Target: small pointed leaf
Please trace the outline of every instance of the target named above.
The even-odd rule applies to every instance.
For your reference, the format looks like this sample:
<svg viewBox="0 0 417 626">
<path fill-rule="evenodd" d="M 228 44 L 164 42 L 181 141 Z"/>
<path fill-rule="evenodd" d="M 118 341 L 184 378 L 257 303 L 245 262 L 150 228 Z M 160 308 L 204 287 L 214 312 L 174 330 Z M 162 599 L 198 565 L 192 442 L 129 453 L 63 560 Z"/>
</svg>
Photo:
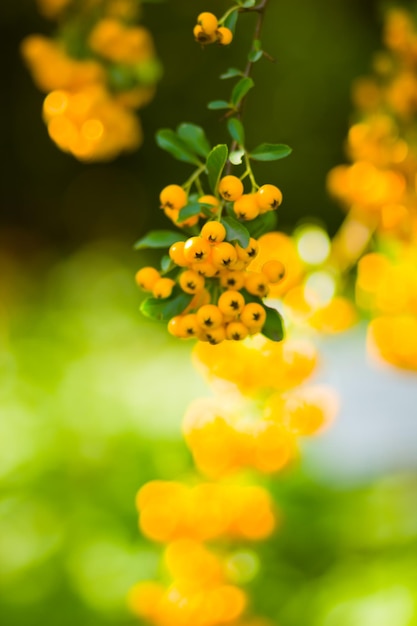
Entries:
<svg viewBox="0 0 417 626">
<path fill-rule="evenodd" d="M 160 129 L 156 135 L 156 141 L 158 146 L 170 153 L 175 158 L 181 161 L 196 165 L 200 165 L 200 162 L 196 154 L 190 150 L 186 143 L 181 140 L 173 130 L 169 129 Z"/>
<path fill-rule="evenodd" d="M 254 85 L 254 81 L 248 77 L 244 77 L 237 82 L 232 91 L 231 98 L 231 104 L 235 107 L 239 106 L 238 105 L 248 92 Z"/>
<path fill-rule="evenodd" d="M 152 248 L 156 249 L 169 247 L 174 243 L 178 241 L 185 241 L 186 237 L 181 233 L 168 230 L 155 230 L 148 233 L 134 244 L 134 249 L 138 250 L 143 249 Z"/>
<path fill-rule="evenodd" d="M 175 288 L 173 293 L 169 298 L 161 299 L 151 297 L 144 300 L 140 306 L 140 311 L 147 317 L 158 320 L 164 321 L 168 321 L 173 317 L 183 312 L 190 302 L 194 295 L 184 293 Z"/>
<path fill-rule="evenodd" d="M 212 149 L 207 158 L 206 164 L 207 168 L 209 182 L 212 192 L 216 194 L 219 181 L 223 170 L 227 160 L 228 154 L 228 148 L 226 144 L 219 144 Z"/>
<path fill-rule="evenodd" d="M 244 74 L 242 71 L 236 68 L 228 68 L 224 73 L 220 75 L 221 80 L 222 79 L 227 79 L 239 76 L 243 76 Z"/>
<path fill-rule="evenodd" d="M 237 242 L 241 247 L 246 248 L 249 244 L 250 235 L 246 227 L 240 222 L 235 218 L 231 216 L 221 218 L 221 222 L 226 229 L 226 238 L 228 242 Z"/>
<path fill-rule="evenodd" d="M 240 120 L 236 118 L 230 118 L 227 123 L 227 127 L 230 135 L 231 135 L 232 139 L 236 141 L 240 146 L 243 146 L 245 142 L 245 135 L 243 126 Z"/>
<path fill-rule="evenodd" d="M 254 160 L 261 161 L 269 161 L 278 160 L 286 157 L 291 154 L 292 150 L 288 145 L 282 144 L 277 144 L 263 143 L 256 147 L 248 156 Z"/>
<path fill-rule="evenodd" d="M 180 210 L 177 222 L 180 223 L 185 220 L 193 216 L 198 215 L 201 211 L 201 206 L 202 205 L 197 202 L 189 202 L 185 207 Z"/>
<path fill-rule="evenodd" d="M 228 15 L 224 22 L 224 26 L 230 29 L 232 32 L 234 34 L 238 17 L 238 12 L 239 11 L 235 10 Z"/>
<path fill-rule="evenodd" d="M 262 334 L 273 341 L 277 342 L 282 341 L 284 337 L 284 333 L 283 322 L 281 315 L 276 310 L 269 307 L 264 304 L 263 305 L 266 311 L 266 320 L 264 325 L 262 329 Z"/>
<path fill-rule="evenodd" d="M 216 100 L 208 103 L 207 107 L 211 110 L 219 110 L 226 109 L 230 108 L 230 103 L 224 100 Z"/>
<path fill-rule="evenodd" d="M 206 158 L 211 148 L 204 131 L 202 127 L 189 123 L 181 123 L 177 129 L 177 134 L 182 141 L 194 152 L 203 157 Z"/>
<path fill-rule="evenodd" d="M 233 165 L 237 165 L 241 164 L 245 153 L 246 152 L 242 149 L 234 151 L 229 154 L 229 160 Z"/>
</svg>

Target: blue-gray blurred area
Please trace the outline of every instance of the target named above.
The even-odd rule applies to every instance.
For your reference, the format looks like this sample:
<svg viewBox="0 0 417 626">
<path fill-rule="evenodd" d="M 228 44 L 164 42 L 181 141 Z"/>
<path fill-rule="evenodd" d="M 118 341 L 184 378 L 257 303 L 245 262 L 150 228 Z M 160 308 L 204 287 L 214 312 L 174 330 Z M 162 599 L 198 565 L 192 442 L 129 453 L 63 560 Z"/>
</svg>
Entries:
<svg viewBox="0 0 417 626">
<path fill-rule="evenodd" d="M 208 100 L 227 96 L 229 86 L 217 78 L 227 66 L 241 66 L 252 24 L 251 16 L 243 16 L 234 44 L 225 50 L 214 46 L 201 51 L 190 36 L 196 13 L 208 9 L 220 14 L 226 3 L 182 0 L 144 5 L 144 20 L 153 33 L 165 71 L 155 99 L 141 114 L 146 139 L 140 151 L 107 164 L 81 164 L 57 150 L 48 137 L 41 118 L 42 95 L 38 93 L 19 57 L 19 43 L 26 34 L 52 31 L 52 26 L 37 15 L 34 0 L 1 0 L 1 64 L 0 117 L 1 132 L 0 239 L 0 623 L 5 626 L 128 626 L 139 623 L 126 610 L 125 595 L 133 582 L 160 574 L 160 549 L 139 536 L 134 502 L 136 490 L 146 481 L 155 478 L 192 480 L 192 463 L 181 437 L 181 415 L 189 400 L 208 391 L 190 364 L 190 344 L 173 340 L 164 327 L 139 317 L 140 296 L 133 280 L 135 270 L 158 257 L 132 251 L 133 242 L 151 228 L 168 226 L 158 207 L 158 192 L 165 184 L 184 181 L 190 170 L 155 147 L 154 131 L 188 121 L 204 126 L 213 143 L 225 141 L 224 123 L 205 107 Z M 417 626 L 417 456 L 415 379 L 389 369 L 380 370 L 366 360 L 361 327 L 347 336 L 324 341 L 318 380 L 333 384 L 342 396 L 342 412 L 332 428 L 321 437 L 304 442 L 301 461 L 270 483 L 283 519 L 278 533 L 261 547 L 259 574 L 249 583 L 254 609 L 280 626 Z M 351 111 L 349 92 L 352 79 L 369 71 L 372 54 L 380 45 L 380 8 L 376 2 L 360 0 L 272 0 L 263 43 L 276 62 L 259 62 L 254 75 L 257 87 L 246 104 L 248 142 L 276 141 L 291 144 L 294 153 L 284 161 L 258 167 L 260 181 L 277 183 L 284 191 L 280 226 L 289 232 L 304 216 L 319 218 L 334 233 L 343 215 L 325 194 L 326 171 L 343 160 L 343 144 Z"/>
</svg>

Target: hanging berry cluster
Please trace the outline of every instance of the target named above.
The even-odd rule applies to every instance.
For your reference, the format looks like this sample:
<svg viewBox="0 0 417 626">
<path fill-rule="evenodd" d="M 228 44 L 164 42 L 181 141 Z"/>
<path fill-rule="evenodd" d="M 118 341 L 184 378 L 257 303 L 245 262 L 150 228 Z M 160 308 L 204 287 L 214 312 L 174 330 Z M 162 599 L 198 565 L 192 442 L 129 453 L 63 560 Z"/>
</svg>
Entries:
<svg viewBox="0 0 417 626">
<path fill-rule="evenodd" d="M 333 244 L 333 259 L 344 269 L 356 264 L 358 258 L 356 289 L 357 305 L 371 317 L 368 338 L 371 350 L 393 365 L 417 371 L 417 237 L 416 148 L 417 78 L 416 74 L 417 50 L 417 30 L 414 18 L 406 9 L 392 8 L 386 14 L 384 37 L 386 49 L 375 57 L 373 75 L 358 80 L 354 85 L 353 97 L 356 108 L 356 120 L 349 130 L 347 148 L 352 164 L 336 166 L 328 175 L 329 191 L 341 202 L 348 214 Z"/>
<path fill-rule="evenodd" d="M 160 75 L 161 68 L 155 54 L 152 38 L 148 30 L 138 23 L 140 7 L 140 0 L 38 0 L 39 8 L 46 17 L 58 20 L 60 26 L 54 39 L 39 35 L 28 36 L 22 43 L 22 53 L 38 88 L 47 94 L 43 106 L 43 116 L 50 137 L 60 149 L 83 161 L 98 161 L 114 159 L 121 152 L 134 150 L 142 143 L 142 132 L 139 119 L 135 111 L 148 103 L 154 97 L 155 85 Z"/>
<path fill-rule="evenodd" d="M 250 75 L 253 64 L 265 55 L 257 38 L 248 58 L 246 71 L 230 68 L 221 78 L 236 80 L 228 101 L 213 101 L 208 105 L 211 110 L 224 109 L 232 145 L 220 144 L 212 148 L 202 127 L 189 123 L 180 124 L 176 130 L 162 129 L 157 134 L 157 144 L 179 160 L 194 166 L 194 171 L 184 183 L 167 185 L 160 193 L 160 207 L 171 222 L 185 232 L 177 233 L 169 230 L 153 231 L 137 242 L 136 249 L 168 247 L 168 254 L 162 257 L 160 268 L 144 267 L 136 275 L 137 284 L 152 295 L 142 303 L 141 309 L 144 314 L 167 322 L 169 333 L 181 338 L 194 338 L 216 344 L 224 340 L 240 340 L 260 332 L 272 340 L 279 341 L 283 338 L 282 318 L 276 310 L 267 306 L 263 300 L 268 294 L 271 285 L 275 285 L 284 279 L 286 268 L 279 260 L 268 260 L 256 271 L 250 266 L 258 252 L 258 238 L 276 226 L 276 209 L 282 204 L 282 193 L 278 186 L 268 183 L 259 185 L 252 168 L 252 162 L 273 161 L 289 156 L 291 149 L 284 144 L 263 143 L 252 149 L 247 149 L 241 113 L 244 101 L 254 83 Z M 234 5 L 219 21 L 212 13 L 201 13 L 197 20 L 197 31 L 215 37 L 221 28 L 234 30 L 238 13 L 251 10 L 262 14 L 264 4 L 255 7 L 255 1 L 247 0 Z"/>
</svg>

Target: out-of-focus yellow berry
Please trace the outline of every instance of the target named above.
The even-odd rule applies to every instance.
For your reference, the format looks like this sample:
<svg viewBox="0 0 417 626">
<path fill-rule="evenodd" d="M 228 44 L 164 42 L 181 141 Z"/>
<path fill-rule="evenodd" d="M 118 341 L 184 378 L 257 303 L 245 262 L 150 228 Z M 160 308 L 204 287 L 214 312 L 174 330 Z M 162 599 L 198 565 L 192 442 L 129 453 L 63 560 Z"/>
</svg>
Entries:
<svg viewBox="0 0 417 626">
<path fill-rule="evenodd" d="M 187 203 L 187 194 L 181 186 L 174 184 L 166 186 L 160 193 L 160 198 L 161 208 L 166 209 L 174 209 L 179 210 L 184 207 Z"/>
<path fill-rule="evenodd" d="M 229 28 L 225 27 L 219 27 L 216 32 L 217 40 L 221 45 L 229 45 L 231 42 L 233 38 L 233 34 L 231 30 Z"/>
<path fill-rule="evenodd" d="M 209 12 L 203 12 L 198 15 L 197 20 L 197 24 L 201 26 L 205 33 L 209 35 L 214 35 L 217 29 L 218 25 L 218 19 L 213 13 Z"/>
<path fill-rule="evenodd" d="M 135 276 L 135 280 L 139 287 L 146 291 L 152 291 L 155 284 L 161 277 L 159 271 L 153 267 L 149 266 L 141 269 L 137 272 Z"/>
<path fill-rule="evenodd" d="M 243 195 L 244 189 L 242 181 L 237 177 L 233 175 L 227 175 L 220 180 L 218 190 L 220 194 L 225 200 L 229 201 L 234 202 Z"/>
<path fill-rule="evenodd" d="M 175 281 L 169 278 L 164 277 L 157 280 L 154 285 L 152 291 L 154 297 L 162 299 L 168 298 L 171 294 L 175 284 Z"/>
<path fill-rule="evenodd" d="M 277 209 L 281 205 L 282 201 L 282 193 L 279 188 L 273 185 L 269 184 L 265 184 L 258 189 L 255 195 L 257 203 L 261 213 L 272 210 Z"/>
<path fill-rule="evenodd" d="M 233 290 L 228 290 L 221 294 L 218 300 L 218 306 L 220 310 L 223 314 L 228 315 L 237 316 L 243 309 L 245 305 L 244 297 L 239 291 Z"/>
<path fill-rule="evenodd" d="M 244 194 L 235 201 L 233 206 L 233 210 L 235 214 L 239 219 L 246 220 L 251 220 L 256 218 L 259 214 L 259 207 L 256 200 L 256 194 Z"/>
<path fill-rule="evenodd" d="M 281 261 L 277 260 L 270 260 L 263 264 L 262 269 L 262 273 L 266 276 L 270 283 L 274 284 L 280 282 L 285 276 L 285 267 Z"/>
<path fill-rule="evenodd" d="M 204 288 L 205 283 L 204 278 L 199 274 L 193 270 L 186 270 L 179 276 L 179 283 L 182 290 L 187 293 L 191 294 L 195 294 L 201 292 Z"/>
<path fill-rule="evenodd" d="M 226 228 L 220 222 L 214 221 L 210 221 L 203 225 L 200 233 L 202 238 L 205 239 L 211 243 L 219 243 L 223 241 L 226 237 Z"/>
</svg>

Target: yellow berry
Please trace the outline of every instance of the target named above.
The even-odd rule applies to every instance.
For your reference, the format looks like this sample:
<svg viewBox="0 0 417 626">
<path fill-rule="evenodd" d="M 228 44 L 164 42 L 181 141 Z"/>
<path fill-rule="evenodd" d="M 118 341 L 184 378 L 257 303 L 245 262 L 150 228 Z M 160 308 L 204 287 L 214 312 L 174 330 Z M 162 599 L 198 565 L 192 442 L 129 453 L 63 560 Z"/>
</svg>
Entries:
<svg viewBox="0 0 417 626">
<path fill-rule="evenodd" d="M 220 282 L 221 286 L 227 289 L 233 289 L 238 291 L 244 287 L 245 279 L 245 275 L 243 271 L 229 270 L 222 272 L 220 278 Z"/>
<path fill-rule="evenodd" d="M 190 294 L 194 294 L 198 293 L 203 290 L 205 282 L 203 277 L 199 274 L 193 270 L 186 270 L 179 276 L 179 283 L 183 291 Z"/>
<path fill-rule="evenodd" d="M 248 334 L 248 329 L 245 324 L 240 321 L 233 321 L 226 325 L 226 335 L 227 339 L 236 341 L 245 339 Z"/>
<path fill-rule="evenodd" d="M 161 208 L 166 209 L 174 209 L 179 210 L 184 207 L 187 203 L 187 194 L 181 186 L 174 184 L 172 184 L 167 186 L 161 191 L 160 196 Z"/>
<path fill-rule="evenodd" d="M 213 264 L 219 268 L 225 268 L 227 269 L 233 266 L 233 265 L 237 259 L 237 253 L 234 246 L 228 242 L 222 242 L 212 247 L 212 260 Z"/>
<path fill-rule="evenodd" d="M 203 225 L 200 233 L 202 237 L 211 243 L 219 243 L 223 241 L 226 237 L 226 229 L 221 222 L 214 221 L 210 221 Z"/>
<path fill-rule="evenodd" d="M 238 259 L 245 263 L 249 263 L 251 261 L 258 255 L 259 245 L 257 240 L 251 237 L 248 246 L 245 248 L 243 248 L 237 244 L 236 248 Z"/>
<path fill-rule="evenodd" d="M 189 264 L 185 257 L 184 252 L 184 248 L 185 242 L 179 241 L 171 245 L 169 249 L 169 255 L 172 261 L 177 265 L 181 267 L 185 267 Z"/>
<path fill-rule="evenodd" d="M 154 297 L 163 299 L 167 298 L 171 295 L 173 288 L 175 284 L 175 281 L 169 278 L 159 278 L 154 285 L 152 291 Z"/>
<path fill-rule="evenodd" d="M 218 25 L 218 19 L 213 13 L 209 12 L 203 12 L 198 15 L 197 20 L 197 24 L 201 26 L 205 33 L 209 35 L 214 35 L 217 29 Z"/>
<path fill-rule="evenodd" d="M 199 331 L 199 327 L 196 313 L 190 313 L 182 316 L 181 325 L 181 330 L 182 332 L 181 336 L 185 338 L 192 338 L 197 336 Z"/>
<path fill-rule="evenodd" d="M 261 304 L 257 303 L 247 303 L 243 309 L 240 315 L 240 320 L 250 331 L 262 328 L 263 324 L 265 323 L 266 317 L 266 312 L 264 308 Z"/>
<path fill-rule="evenodd" d="M 201 328 L 205 330 L 211 330 L 215 329 L 219 327 L 223 324 L 223 315 L 219 307 L 213 304 L 208 304 L 200 307 L 196 314 L 197 321 Z"/>
<path fill-rule="evenodd" d="M 135 280 L 139 287 L 146 291 L 152 291 L 155 284 L 161 277 L 159 271 L 152 267 L 144 267 L 137 272 L 135 276 Z"/>
<path fill-rule="evenodd" d="M 279 188 L 273 185 L 269 184 L 265 184 L 258 189 L 256 193 L 256 200 L 260 210 L 260 212 L 264 212 L 268 211 L 273 210 L 279 207 L 282 202 L 282 193 Z"/>
<path fill-rule="evenodd" d="M 220 343 L 226 339 L 226 334 L 225 327 L 223 326 L 219 326 L 218 328 L 209 330 L 210 331 L 205 331 L 205 339 L 212 345 L 216 345 Z"/>
<path fill-rule="evenodd" d="M 235 201 L 233 206 L 233 210 L 235 214 L 239 219 L 246 220 L 251 220 L 255 218 L 259 215 L 259 207 L 256 200 L 256 194 L 244 194 Z"/>
<path fill-rule="evenodd" d="M 182 331 L 183 331 L 182 320 L 182 316 L 175 316 L 169 320 L 167 327 L 169 333 L 174 336 L 177 337 L 181 337 L 183 336 Z"/>
<path fill-rule="evenodd" d="M 246 278 L 245 283 L 245 287 L 250 294 L 264 297 L 268 294 L 269 290 L 269 286 L 267 277 L 261 272 L 249 272 Z"/>
<path fill-rule="evenodd" d="M 242 181 L 237 177 L 233 175 L 227 175 L 220 180 L 218 190 L 220 194 L 225 200 L 235 202 L 243 193 L 244 189 Z"/>
<path fill-rule="evenodd" d="M 216 40 L 216 37 L 214 33 L 212 34 L 211 35 L 205 32 L 201 25 L 197 24 L 194 28 L 193 31 L 194 37 L 197 42 L 203 45 L 207 44 L 212 43 Z"/>
<path fill-rule="evenodd" d="M 191 227 L 197 224 L 199 220 L 199 215 L 195 215 L 188 218 L 182 221 L 178 221 L 178 216 L 176 222 L 180 227 Z"/>
<path fill-rule="evenodd" d="M 209 244 L 206 240 L 199 236 L 190 237 L 185 243 L 184 248 L 184 256 L 188 263 L 201 262 L 206 260 L 210 253 L 211 248 Z"/>
<path fill-rule="evenodd" d="M 216 32 L 217 37 L 217 41 L 222 45 L 229 45 L 231 42 L 233 38 L 233 34 L 231 30 L 229 28 L 225 27 L 219 27 Z"/>
<path fill-rule="evenodd" d="M 281 261 L 277 260 L 270 260 L 262 265 L 262 272 L 268 279 L 270 283 L 277 283 L 281 281 L 285 276 L 285 267 Z"/>
<path fill-rule="evenodd" d="M 229 290 L 220 295 L 218 302 L 218 306 L 222 313 L 226 315 L 233 315 L 237 316 L 243 309 L 245 305 L 245 301 L 243 295 L 239 291 L 233 290 Z"/>
<path fill-rule="evenodd" d="M 192 264 L 191 269 L 195 270 L 201 275 L 208 278 L 213 277 L 219 272 L 218 268 L 210 261 L 206 261 L 198 262 Z"/>
</svg>

